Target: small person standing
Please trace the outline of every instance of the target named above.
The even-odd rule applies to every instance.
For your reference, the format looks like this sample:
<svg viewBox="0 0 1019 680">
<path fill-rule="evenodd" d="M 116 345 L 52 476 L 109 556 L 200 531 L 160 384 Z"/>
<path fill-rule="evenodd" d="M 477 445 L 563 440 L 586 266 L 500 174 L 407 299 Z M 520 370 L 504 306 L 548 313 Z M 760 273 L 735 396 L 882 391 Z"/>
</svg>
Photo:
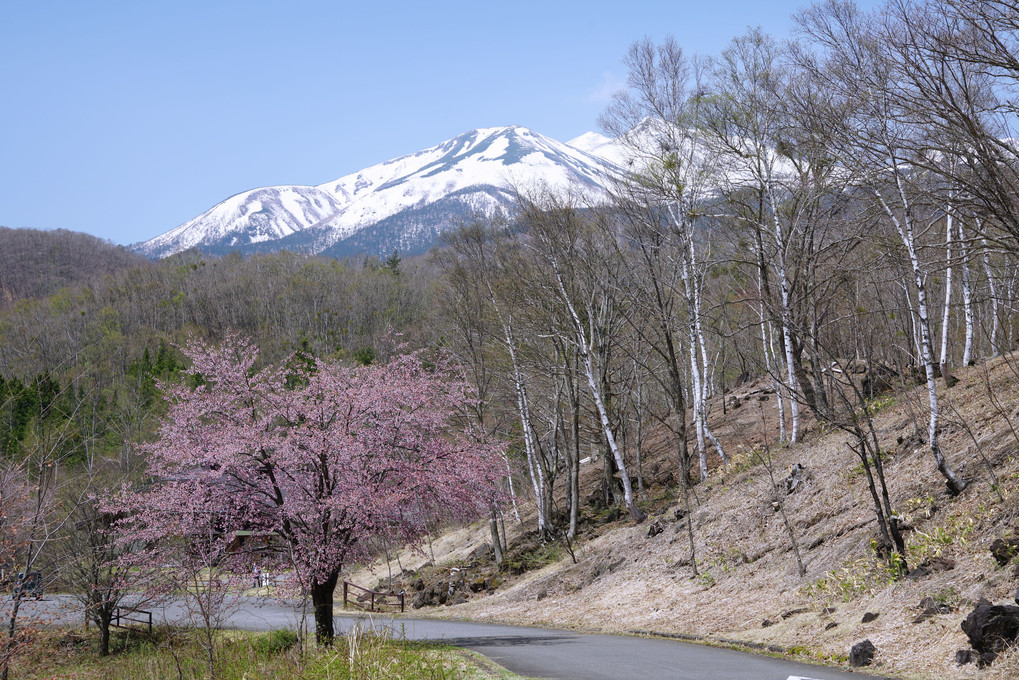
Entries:
<svg viewBox="0 0 1019 680">
<path fill-rule="evenodd" d="M 258 589 L 261 585 L 261 569 L 259 565 L 255 565 L 253 572 L 253 578 L 254 588 Z"/>
</svg>

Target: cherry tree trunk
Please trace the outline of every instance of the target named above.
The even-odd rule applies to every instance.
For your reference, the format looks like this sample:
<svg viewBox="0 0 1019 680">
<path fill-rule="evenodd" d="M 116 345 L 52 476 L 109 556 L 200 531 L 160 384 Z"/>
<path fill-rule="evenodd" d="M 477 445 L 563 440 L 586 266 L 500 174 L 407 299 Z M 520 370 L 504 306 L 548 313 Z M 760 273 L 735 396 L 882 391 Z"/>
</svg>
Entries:
<svg viewBox="0 0 1019 680">
<path fill-rule="evenodd" d="M 110 653 L 110 630 L 112 615 L 112 611 L 108 614 L 105 610 L 100 613 L 98 625 L 99 631 L 99 648 L 98 652 L 100 657 L 107 657 Z"/>
<path fill-rule="evenodd" d="M 314 612 L 316 639 L 317 643 L 322 646 L 331 646 L 334 638 L 334 594 L 339 575 L 338 571 L 333 573 L 322 582 L 313 583 L 310 589 Z"/>
</svg>

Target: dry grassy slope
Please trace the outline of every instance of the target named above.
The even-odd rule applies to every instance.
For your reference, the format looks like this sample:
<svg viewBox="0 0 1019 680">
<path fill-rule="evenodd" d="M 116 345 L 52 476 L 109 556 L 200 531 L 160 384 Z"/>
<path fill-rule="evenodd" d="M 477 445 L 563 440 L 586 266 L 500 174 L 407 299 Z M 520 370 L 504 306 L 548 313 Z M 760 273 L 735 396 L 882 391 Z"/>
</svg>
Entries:
<svg viewBox="0 0 1019 680">
<path fill-rule="evenodd" d="M 914 580 L 891 580 L 871 551 L 876 529 L 865 478 L 842 433 L 824 432 L 813 423 L 800 445 L 773 449 L 776 472 L 782 476 L 790 465 L 800 462 L 810 474 L 806 485 L 784 499 L 803 553 L 808 575 L 800 578 L 781 517 L 772 507 L 773 494 L 766 470 L 747 452 L 761 440 L 762 428 L 776 429 L 775 400 L 752 400 L 723 416 L 719 402 L 714 405 L 713 424 L 731 454 L 730 464 L 714 469 L 708 482 L 696 487 L 700 503 L 693 515 L 701 576 L 691 579 L 688 544 L 682 523 L 673 520 L 674 498 L 657 506 L 666 531 L 649 539 L 646 526 L 617 522 L 580 545 L 577 566 L 568 559 L 523 576 L 489 596 L 476 596 L 466 604 L 433 610 L 434 615 L 616 631 L 639 630 L 699 634 L 796 647 L 813 656 L 843 661 L 853 643 L 868 637 L 877 647 L 878 672 L 916 678 L 1019 678 L 1019 651 L 1002 657 L 990 671 L 954 666 L 954 652 L 968 645 L 959 625 L 977 598 L 1010 603 L 1019 584 L 1011 568 L 999 569 L 986 548 L 992 540 L 1012 530 L 1019 515 L 1019 441 L 986 396 L 985 375 L 1013 426 L 1019 429 L 1019 379 L 1002 359 L 959 371 L 960 384 L 943 392 L 944 447 L 954 468 L 972 483 L 959 498 L 948 498 L 930 455 L 914 432 L 925 429 L 926 400 L 921 388 L 885 398 L 876 419 L 885 451 L 892 504 L 915 528 L 906 536 L 911 567 L 935 553 L 957 560 L 953 570 Z M 435 547 L 439 560 L 461 558 L 487 538 L 486 527 L 480 526 L 445 537 Z M 914 624 L 919 600 L 928 595 L 958 606 L 958 611 Z M 973 437 L 999 477 L 1001 498 L 995 493 Z M 668 451 L 663 444 L 648 466 L 665 466 Z M 875 621 L 863 625 L 860 618 L 868 611 L 881 614 Z M 599 474 L 594 465 L 587 471 L 592 487 Z M 780 615 L 798 609 L 807 610 L 784 619 Z M 764 618 L 778 623 L 762 628 Z"/>
</svg>

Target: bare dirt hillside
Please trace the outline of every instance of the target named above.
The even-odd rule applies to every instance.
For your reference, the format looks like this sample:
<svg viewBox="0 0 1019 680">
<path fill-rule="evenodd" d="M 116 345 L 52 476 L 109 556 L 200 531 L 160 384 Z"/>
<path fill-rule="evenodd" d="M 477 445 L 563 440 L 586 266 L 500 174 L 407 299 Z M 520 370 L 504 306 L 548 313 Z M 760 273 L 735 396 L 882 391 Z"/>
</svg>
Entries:
<svg viewBox="0 0 1019 680">
<path fill-rule="evenodd" d="M 771 644 L 796 655 L 844 665 L 851 645 L 867 638 L 876 646 L 875 672 L 911 678 L 984 678 L 991 680 L 1019 677 L 1019 650 L 1004 653 L 986 670 L 954 662 L 957 650 L 970 648 L 960 624 L 981 597 L 997 604 L 1015 604 L 1019 564 L 998 565 L 988 548 L 993 540 L 1019 534 L 1019 355 L 956 371 L 960 383 L 943 391 L 943 444 L 953 467 L 971 483 L 959 497 L 949 496 L 923 440 L 927 406 L 920 388 L 888 394 L 873 403 L 894 509 L 910 529 L 906 535 L 909 576 L 899 575 L 875 554 L 876 524 L 864 473 L 842 433 L 811 424 L 800 444 L 770 448 L 778 490 L 762 463 L 761 442 L 775 440 L 777 420 L 773 397 L 750 385 L 733 394 L 742 405 L 723 414 L 720 400 L 713 404 L 713 424 L 731 457 L 696 488 L 697 500 L 692 514 L 698 572 L 694 577 L 686 532 L 664 442 L 646 462 L 648 485 L 642 504 L 651 516 L 636 526 L 603 509 L 585 508 L 584 531 L 575 546 L 576 564 L 562 544 L 536 545 L 526 516 L 520 526 L 508 518 L 512 553 L 499 572 L 486 563 L 487 524 L 449 534 L 432 544 L 436 567 L 427 551 L 402 555 L 403 585 L 413 594 L 458 566 L 479 585 L 444 606 L 424 606 L 418 614 L 621 632 L 646 631 Z M 783 502 L 807 572 L 801 577 L 776 500 Z M 794 465 L 803 465 L 802 482 L 789 494 L 783 480 Z M 367 584 L 387 575 L 385 563 L 353 577 Z M 587 472 L 592 490 L 600 472 L 592 464 Z M 649 528 L 657 523 L 662 532 L 649 537 Z M 867 612 L 878 616 L 863 624 Z"/>
</svg>

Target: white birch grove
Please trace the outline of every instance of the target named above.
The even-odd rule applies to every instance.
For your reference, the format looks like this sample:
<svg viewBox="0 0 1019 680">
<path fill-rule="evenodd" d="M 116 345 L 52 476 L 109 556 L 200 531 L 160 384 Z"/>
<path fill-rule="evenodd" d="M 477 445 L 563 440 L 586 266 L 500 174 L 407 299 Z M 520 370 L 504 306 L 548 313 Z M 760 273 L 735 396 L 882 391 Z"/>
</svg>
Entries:
<svg viewBox="0 0 1019 680">
<path fill-rule="evenodd" d="M 707 398 L 711 391 L 708 341 L 703 326 L 702 265 L 698 260 L 699 204 L 705 197 L 707 188 L 714 185 L 715 166 L 713 157 L 696 140 L 697 119 L 700 113 L 701 66 L 696 62 L 690 62 L 671 38 L 658 45 L 646 40 L 632 44 L 625 61 L 629 71 L 628 90 L 617 93 L 602 120 L 603 127 L 619 133 L 634 172 L 620 189 L 620 193 L 646 203 L 656 203 L 662 207 L 661 218 L 667 219 L 667 230 L 674 242 L 673 252 L 678 260 L 674 265 L 679 272 L 688 328 L 686 334 L 690 393 L 700 476 L 706 478 L 709 440 L 721 459 L 726 460 L 724 448 L 711 431 L 707 418 Z"/>
<path fill-rule="evenodd" d="M 550 286 L 558 295 L 557 302 L 561 305 L 572 328 L 570 339 L 579 357 L 581 367 L 597 412 L 605 442 L 618 470 L 628 513 L 634 521 L 641 521 L 644 516 L 642 511 L 637 507 L 626 462 L 614 432 L 595 363 L 600 344 L 612 342 L 611 329 L 604 327 L 605 315 L 612 313 L 610 294 L 605 287 L 606 279 L 600 271 L 591 271 L 589 267 L 601 264 L 593 251 L 584 251 L 581 243 L 584 227 L 571 198 L 546 194 L 536 201 L 524 200 L 523 213 L 535 254 L 546 267 L 551 279 Z M 588 271 L 578 271 L 582 267 L 587 267 Z"/>
<path fill-rule="evenodd" d="M 802 34 L 793 46 L 780 45 L 754 29 L 739 37 L 710 65 L 686 58 L 675 41 L 635 43 L 626 56 L 627 89 L 615 96 L 601 123 L 625 151 L 624 168 L 605 213 L 582 208 L 576 198 L 543 195 L 541 186 L 524 198 L 503 238 L 522 264 L 497 273 L 486 296 L 503 389 L 514 415 L 520 467 L 537 501 L 540 528 L 554 533 L 552 506 L 569 514 L 562 533 L 577 535 L 581 444 L 606 463 L 602 498 L 625 503 L 632 518 L 640 518 L 641 462 L 653 428 L 666 428 L 677 458 L 684 505 L 691 509 L 690 480 L 706 479 L 726 452 L 708 417 L 730 387 L 762 380 L 754 389 L 772 393 L 767 437 L 795 446 L 814 422 L 847 429 L 871 479 L 885 537 L 901 551 L 902 541 L 881 480 L 881 449 L 860 413 L 876 396 L 916 380 L 924 403 L 915 412 L 935 466 L 955 495 L 970 482 L 956 474 L 942 431 L 949 368 L 1009 350 L 1019 328 L 1014 321 L 1019 280 L 1012 230 L 1019 222 L 1002 212 L 1019 185 L 1006 161 L 1019 155 L 999 148 L 993 134 L 1008 127 L 987 113 L 1008 108 L 985 83 L 1002 77 L 1004 66 L 978 67 L 979 45 L 963 45 L 924 15 L 933 5 L 917 5 L 917 16 L 903 16 L 904 2 L 868 14 L 847 3 L 831 2 L 809 8 L 798 15 Z M 953 58 L 936 52 L 962 48 Z M 740 408 L 740 397 L 720 404 Z"/>
<path fill-rule="evenodd" d="M 817 76 L 832 84 L 836 97 L 848 108 L 839 110 L 840 123 L 832 127 L 837 137 L 831 149 L 847 167 L 855 168 L 899 238 L 906 256 L 915 302 L 909 305 L 918 333 L 920 367 L 926 377 L 929 413 L 927 432 L 929 450 L 950 491 L 957 494 L 965 488 L 966 482 L 957 476 L 943 452 L 940 441 L 940 406 L 936 383 L 937 359 L 933 344 L 927 286 L 928 273 L 918 254 L 915 215 L 921 208 L 913 196 L 918 178 L 908 173 L 911 150 L 924 146 L 922 132 L 911 123 L 909 110 L 903 108 L 895 93 L 903 84 L 897 79 L 893 55 L 880 51 L 880 24 L 868 22 L 859 11 L 849 7 L 817 8 L 803 19 L 803 24 L 823 52 L 823 62 L 807 62 Z"/>
<path fill-rule="evenodd" d="M 475 415 L 482 427 L 488 431 L 490 423 L 486 420 L 494 395 L 496 376 L 488 356 L 491 341 L 498 337 L 498 332 L 489 332 L 489 306 L 497 311 L 498 307 L 491 281 L 490 264 L 487 251 L 489 236 L 483 225 L 473 224 L 446 238 L 446 248 L 438 259 L 445 272 L 447 295 L 443 297 L 444 309 L 443 318 L 449 321 L 454 339 L 452 349 L 460 357 L 472 380 L 477 396 Z M 506 451 L 502 450 L 502 461 L 506 471 L 507 488 L 514 518 L 521 521 L 515 488 L 514 473 Z M 503 343 L 510 330 L 500 319 Z"/>
</svg>

